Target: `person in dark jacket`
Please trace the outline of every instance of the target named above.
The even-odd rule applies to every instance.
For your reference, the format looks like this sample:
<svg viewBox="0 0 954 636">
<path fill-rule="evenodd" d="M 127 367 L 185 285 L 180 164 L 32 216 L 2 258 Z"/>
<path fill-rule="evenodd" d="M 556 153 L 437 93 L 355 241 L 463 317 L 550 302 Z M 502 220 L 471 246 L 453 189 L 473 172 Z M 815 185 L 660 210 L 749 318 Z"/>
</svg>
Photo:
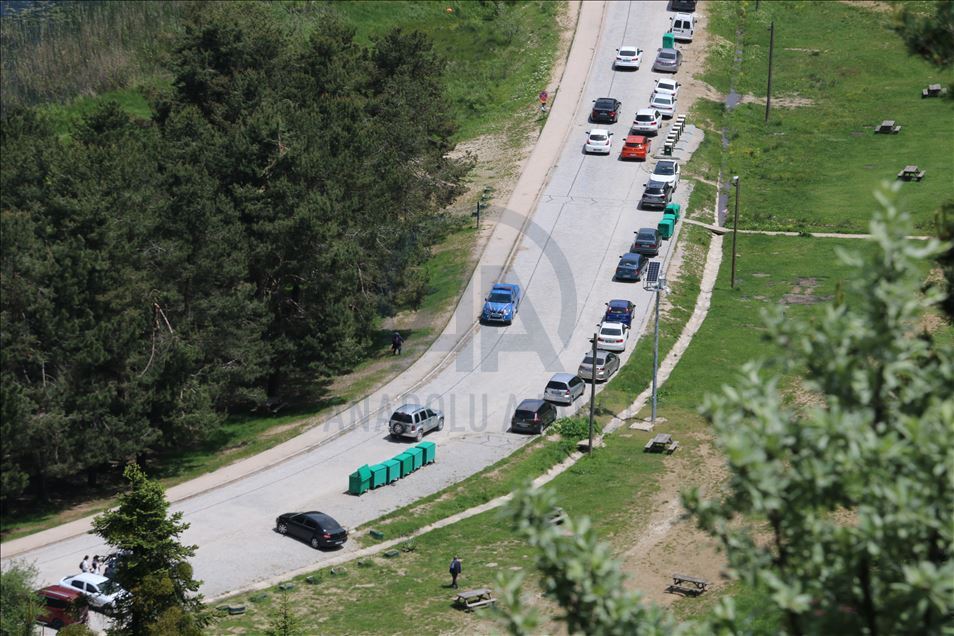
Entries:
<svg viewBox="0 0 954 636">
<path fill-rule="evenodd" d="M 396 355 L 400 355 L 402 347 L 404 340 L 398 331 L 394 331 L 392 335 L 391 344 L 392 354 Z"/>
<path fill-rule="evenodd" d="M 454 556 L 453 560 L 451 561 L 449 571 L 452 577 L 451 587 L 457 590 L 457 580 L 458 576 L 462 573 L 462 565 L 461 561 L 458 556 Z"/>
</svg>

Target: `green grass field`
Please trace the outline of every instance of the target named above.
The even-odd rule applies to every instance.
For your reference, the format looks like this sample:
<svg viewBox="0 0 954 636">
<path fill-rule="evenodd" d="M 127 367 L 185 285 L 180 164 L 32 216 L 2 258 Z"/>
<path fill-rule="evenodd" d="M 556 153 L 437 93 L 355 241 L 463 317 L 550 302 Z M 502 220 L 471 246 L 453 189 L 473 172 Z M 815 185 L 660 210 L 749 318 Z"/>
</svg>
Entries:
<svg viewBox="0 0 954 636">
<path fill-rule="evenodd" d="M 900 168 L 913 163 L 928 171 L 924 181 L 903 184 L 902 208 L 911 213 L 921 234 L 933 233 L 933 214 L 941 201 L 954 197 L 954 125 L 954 107 L 949 100 L 921 98 L 921 90 L 930 83 L 951 83 L 954 72 L 940 72 L 921 59 L 908 55 L 900 38 L 890 30 L 892 14 L 837 2 L 762 2 L 757 13 L 750 3 L 711 2 L 708 29 L 733 43 L 740 18 L 744 28 L 742 69 L 735 86 L 739 94 L 756 96 L 762 103 L 740 104 L 726 117 L 731 133 L 727 161 L 729 173 L 742 175 L 740 228 L 833 232 L 865 232 L 875 202 L 869 194 L 882 180 L 894 181 Z M 728 92 L 734 46 L 717 46 L 703 79 L 724 93 Z M 763 122 L 770 23 L 774 18 L 776 30 L 773 75 L 773 107 L 768 124 Z M 899 135 L 875 135 L 872 128 L 885 119 L 896 120 L 903 128 Z"/>
</svg>

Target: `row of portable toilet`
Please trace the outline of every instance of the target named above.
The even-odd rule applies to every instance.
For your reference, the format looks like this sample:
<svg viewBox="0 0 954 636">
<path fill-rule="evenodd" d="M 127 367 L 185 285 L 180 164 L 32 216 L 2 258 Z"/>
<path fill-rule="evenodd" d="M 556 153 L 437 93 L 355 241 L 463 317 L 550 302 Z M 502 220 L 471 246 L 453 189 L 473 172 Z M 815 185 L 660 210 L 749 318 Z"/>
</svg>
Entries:
<svg viewBox="0 0 954 636">
<path fill-rule="evenodd" d="M 667 240 L 671 238 L 674 232 L 676 224 L 680 215 L 681 206 L 677 203 L 669 203 L 664 210 L 662 219 L 658 224 L 657 228 L 662 238 Z"/>
<path fill-rule="evenodd" d="M 353 495 L 360 495 L 372 489 L 392 483 L 426 465 L 434 462 L 436 457 L 436 443 L 428 441 L 423 441 L 392 458 L 378 464 L 370 465 L 364 464 L 349 476 L 349 493 Z"/>
</svg>

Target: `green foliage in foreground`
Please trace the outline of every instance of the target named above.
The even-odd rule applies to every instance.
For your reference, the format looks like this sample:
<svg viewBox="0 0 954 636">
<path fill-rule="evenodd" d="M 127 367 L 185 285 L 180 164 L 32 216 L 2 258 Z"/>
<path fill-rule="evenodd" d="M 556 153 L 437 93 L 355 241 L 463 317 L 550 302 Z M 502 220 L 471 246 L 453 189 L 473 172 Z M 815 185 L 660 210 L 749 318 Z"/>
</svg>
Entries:
<svg viewBox="0 0 954 636">
<path fill-rule="evenodd" d="M 161 485 L 147 478 L 138 466 L 130 463 L 124 473 L 130 484 L 130 490 L 120 496 L 117 507 L 94 518 L 92 531 L 124 555 L 119 561 L 115 581 L 130 593 L 117 599 L 108 633 L 115 636 L 172 635 L 192 636 L 202 633 L 202 628 L 209 620 L 198 592 L 201 582 L 192 578 L 192 568 L 187 559 L 194 556 L 197 546 L 183 546 L 178 539 L 190 524 L 182 522 L 182 511 L 169 515 L 169 505 Z"/>
<path fill-rule="evenodd" d="M 35 632 L 35 621 L 42 608 L 40 601 L 35 593 L 36 583 L 36 570 L 34 566 L 14 561 L 0 572 L 0 605 L 2 609 L 0 613 L 0 632 L 5 636 L 32 636 Z"/>
<path fill-rule="evenodd" d="M 940 634 L 952 628 L 954 581 L 954 501 L 950 487 L 954 462 L 954 348 L 916 330 L 919 318 L 942 298 L 937 290 L 922 290 L 920 264 L 944 249 L 935 241 L 924 243 L 903 240 L 911 221 L 894 208 L 892 191 L 878 193 L 883 209 L 870 224 L 877 248 L 865 258 L 845 252 L 843 257 L 856 271 L 851 305 L 836 297 L 821 320 L 787 319 L 780 313 L 766 314 L 767 335 L 786 355 L 767 363 L 748 363 L 738 384 L 708 398 L 704 409 L 730 466 L 729 493 L 724 500 L 704 501 L 695 490 L 683 494 L 683 501 L 703 529 L 722 541 L 732 572 L 750 586 L 767 590 L 766 602 L 783 613 L 788 633 Z M 545 521 L 554 501 L 549 493 L 524 490 L 508 506 L 513 525 L 537 547 L 545 592 L 565 609 L 568 628 L 592 634 L 739 633 L 742 622 L 731 597 L 722 598 L 710 617 L 673 627 L 667 617 L 642 605 L 637 596 L 620 591 L 617 567 L 583 522 L 569 526 L 579 533 L 565 537 Z M 824 396 L 824 404 L 800 415 L 786 405 L 778 385 L 784 373 L 807 368 L 806 386 Z M 504 582 L 509 602 L 508 626 L 512 634 L 532 634 L 533 614 L 523 609 L 516 582 Z M 767 531 L 770 541 L 756 540 Z"/>
</svg>

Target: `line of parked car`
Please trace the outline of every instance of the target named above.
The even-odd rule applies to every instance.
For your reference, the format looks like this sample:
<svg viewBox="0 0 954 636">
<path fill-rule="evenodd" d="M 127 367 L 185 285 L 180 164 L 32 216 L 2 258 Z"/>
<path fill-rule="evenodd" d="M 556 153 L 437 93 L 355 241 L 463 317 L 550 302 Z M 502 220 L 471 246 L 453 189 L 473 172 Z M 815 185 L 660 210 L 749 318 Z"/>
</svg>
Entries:
<svg viewBox="0 0 954 636">
<path fill-rule="evenodd" d="M 596 335 L 598 350 L 585 353 L 576 373 L 556 373 L 547 383 L 541 399 L 525 399 L 517 406 L 511 419 L 511 432 L 541 433 L 559 417 L 554 404 L 570 405 L 584 393 L 586 381 L 604 382 L 620 369 L 621 361 L 618 353 L 625 351 L 635 314 L 635 304 L 625 299 L 613 299 L 608 302 Z M 649 107 L 638 111 L 620 153 L 620 159 L 647 160 L 652 144 L 647 137 L 657 135 L 665 118 L 673 118 L 680 84 L 673 79 L 661 78 L 656 80 Z M 285 513 L 276 518 L 275 527 L 277 533 L 297 538 L 317 549 L 341 547 L 347 540 L 349 532 L 329 515 L 317 511 Z M 440 410 L 418 404 L 404 404 L 396 409 L 389 420 L 389 436 L 395 440 L 409 438 L 418 441 L 429 432 L 442 430 L 445 416 Z M 621 256 L 614 274 L 615 281 L 640 281 L 650 258 L 658 255 L 662 240 L 656 228 L 642 228 L 637 231 L 629 252 Z M 479 318 L 480 324 L 513 324 L 523 297 L 519 284 L 499 283 L 493 285 L 485 300 Z M 641 207 L 666 207 L 678 183 L 680 171 L 677 161 L 664 160 L 657 163 L 640 203 Z M 610 96 L 594 100 L 589 119 L 595 123 L 617 124 L 623 104 Z M 595 128 L 587 132 L 583 152 L 609 155 L 612 151 L 612 132 L 603 128 Z M 639 70 L 644 51 L 635 46 L 625 45 L 616 50 L 613 66 L 616 70 Z M 682 53 L 674 48 L 660 48 L 653 64 L 653 71 L 676 73 L 682 61 Z M 679 13 L 671 19 L 671 32 L 677 41 L 691 41 L 694 17 Z M 695 0 L 671 0 L 671 8 L 695 9 Z"/>
</svg>

